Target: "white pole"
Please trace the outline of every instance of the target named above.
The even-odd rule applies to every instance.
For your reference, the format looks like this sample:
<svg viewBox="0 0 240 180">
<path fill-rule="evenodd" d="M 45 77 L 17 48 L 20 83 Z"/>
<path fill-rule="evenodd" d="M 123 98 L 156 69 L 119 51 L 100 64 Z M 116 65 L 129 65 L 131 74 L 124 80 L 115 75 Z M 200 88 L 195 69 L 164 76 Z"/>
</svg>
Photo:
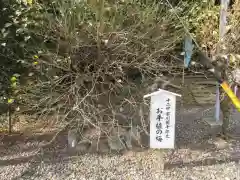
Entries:
<svg viewBox="0 0 240 180">
<path fill-rule="evenodd" d="M 219 43 L 221 44 L 223 38 L 226 32 L 227 18 L 227 12 L 229 1 L 230 0 L 221 0 L 220 16 L 219 29 L 219 38 L 220 42 Z M 216 90 L 216 96 L 215 115 L 216 121 L 219 121 L 220 117 L 220 99 L 219 84 L 217 81 Z M 219 54 L 220 48 L 218 45 L 217 50 L 217 55 Z"/>
</svg>

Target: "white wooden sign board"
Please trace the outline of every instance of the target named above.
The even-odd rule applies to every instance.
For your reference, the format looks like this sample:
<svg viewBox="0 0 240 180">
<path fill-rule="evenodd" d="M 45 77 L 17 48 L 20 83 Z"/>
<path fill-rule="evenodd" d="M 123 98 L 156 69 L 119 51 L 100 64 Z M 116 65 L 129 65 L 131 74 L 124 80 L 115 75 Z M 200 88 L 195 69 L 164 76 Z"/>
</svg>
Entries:
<svg viewBox="0 0 240 180">
<path fill-rule="evenodd" d="M 150 112 L 150 148 L 159 149 L 174 149 L 175 143 L 175 125 L 176 103 L 176 96 L 180 96 L 181 98 L 181 95 L 170 92 L 165 90 L 159 89 L 159 90 L 151 94 L 145 95 L 144 98 L 149 97 L 151 97 Z"/>
</svg>

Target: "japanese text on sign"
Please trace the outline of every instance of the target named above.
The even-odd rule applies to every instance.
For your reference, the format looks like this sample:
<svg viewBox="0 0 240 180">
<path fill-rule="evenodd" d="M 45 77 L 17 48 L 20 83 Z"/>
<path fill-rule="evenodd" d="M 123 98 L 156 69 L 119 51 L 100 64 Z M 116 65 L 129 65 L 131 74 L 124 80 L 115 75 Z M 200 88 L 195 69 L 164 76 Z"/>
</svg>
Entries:
<svg viewBox="0 0 240 180">
<path fill-rule="evenodd" d="M 157 114 L 156 122 L 157 120 L 156 125 L 156 140 L 161 142 L 163 140 L 162 137 L 163 130 L 162 129 L 162 122 L 161 122 L 163 119 L 163 113 L 162 109 L 157 108 L 156 112 Z"/>
<path fill-rule="evenodd" d="M 151 100 L 150 121 L 150 147 L 153 148 L 174 148 L 175 140 L 175 123 L 176 97 L 175 95 L 168 92 L 163 91 L 162 93 L 156 94 L 152 96 L 151 95 Z"/>
<path fill-rule="evenodd" d="M 170 123 L 171 111 L 170 113 L 171 106 L 171 102 L 169 98 L 165 101 L 167 101 L 166 106 L 166 117 L 165 121 L 166 125 L 165 135 L 167 139 L 170 138 L 169 135 L 170 130 L 169 132 Z"/>
</svg>

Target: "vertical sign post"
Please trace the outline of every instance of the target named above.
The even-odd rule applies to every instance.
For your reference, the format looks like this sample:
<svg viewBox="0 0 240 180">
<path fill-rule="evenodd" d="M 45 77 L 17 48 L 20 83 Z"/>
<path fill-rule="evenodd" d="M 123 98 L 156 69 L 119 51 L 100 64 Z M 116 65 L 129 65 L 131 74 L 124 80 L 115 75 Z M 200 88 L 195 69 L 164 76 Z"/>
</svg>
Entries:
<svg viewBox="0 0 240 180">
<path fill-rule="evenodd" d="M 145 95 L 144 98 L 151 97 L 150 112 L 150 148 L 159 149 L 173 149 L 175 145 L 175 125 L 176 103 L 176 96 L 180 96 L 181 98 L 181 95 L 170 92 L 165 90 L 159 89 L 159 90 L 151 94 Z"/>
<path fill-rule="evenodd" d="M 194 45 L 193 44 L 191 36 L 189 34 L 185 36 L 184 41 L 184 48 L 183 46 L 184 50 L 183 48 L 184 52 L 184 64 L 182 78 L 182 84 L 184 84 L 184 80 L 185 68 L 188 68 L 192 57 Z"/>
<path fill-rule="evenodd" d="M 192 57 L 194 45 L 193 44 L 192 39 L 190 35 L 186 35 L 188 36 L 185 36 L 184 43 L 184 67 L 186 67 L 186 69 L 189 65 Z"/>
</svg>

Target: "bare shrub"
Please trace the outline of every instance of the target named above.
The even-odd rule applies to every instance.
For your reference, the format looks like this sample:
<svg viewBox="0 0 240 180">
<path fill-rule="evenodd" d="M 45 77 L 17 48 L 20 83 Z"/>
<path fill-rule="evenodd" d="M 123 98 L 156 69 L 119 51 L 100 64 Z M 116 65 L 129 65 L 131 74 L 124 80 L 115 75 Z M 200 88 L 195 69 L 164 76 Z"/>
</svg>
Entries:
<svg viewBox="0 0 240 180">
<path fill-rule="evenodd" d="M 64 125 L 69 124 L 78 129 L 81 135 L 88 129 L 95 129 L 99 139 L 103 136 L 111 136 L 112 129 L 118 126 L 128 129 L 133 126 L 138 126 L 143 132 L 147 133 L 147 125 L 145 109 L 147 104 L 142 99 L 143 95 L 151 90 L 151 85 L 156 82 L 156 78 L 162 77 L 164 73 L 174 76 L 182 71 L 183 62 L 177 57 L 181 52 L 181 44 L 187 28 L 195 33 L 204 35 L 204 30 L 195 29 L 200 25 L 205 23 L 204 16 L 197 14 L 210 7 L 207 2 L 197 3 L 184 1 L 180 3 L 173 2 L 174 8 L 166 1 L 154 1 L 146 3 L 139 1 L 73 1 L 58 0 L 50 3 L 34 3 L 31 8 L 23 7 L 23 16 L 36 16 L 31 22 L 29 28 L 30 38 L 22 50 L 26 53 L 24 57 L 24 65 L 28 66 L 27 79 L 24 75 L 20 78 L 21 86 L 15 94 L 19 104 L 27 108 L 27 112 L 36 112 L 41 119 L 50 115 L 61 117 L 58 122 Z M 28 9 L 36 9 L 36 15 Z M 176 12 L 181 18 L 176 16 Z M 196 10 L 192 11 L 197 6 Z M 198 20 L 196 25 L 195 20 Z"/>
</svg>

